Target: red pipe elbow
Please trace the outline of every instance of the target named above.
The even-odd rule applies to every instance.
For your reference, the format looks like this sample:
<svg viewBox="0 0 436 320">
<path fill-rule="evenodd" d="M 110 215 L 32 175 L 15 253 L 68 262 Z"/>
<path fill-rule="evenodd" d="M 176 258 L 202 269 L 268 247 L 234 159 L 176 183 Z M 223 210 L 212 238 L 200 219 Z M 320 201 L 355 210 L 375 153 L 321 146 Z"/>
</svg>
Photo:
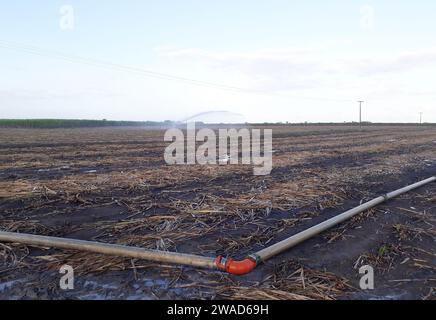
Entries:
<svg viewBox="0 0 436 320">
<path fill-rule="evenodd" d="M 229 273 L 235 275 L 244 275 L 249 273 L 254 270 L 257 264 L 256 262 L 249 258 L 245 259 L 241 261 L 236 261 L 230 258 L 226 259 L 221 256 L 220 256 L 216 258 L 215 263 L 218 269 Z"/>
</svg>

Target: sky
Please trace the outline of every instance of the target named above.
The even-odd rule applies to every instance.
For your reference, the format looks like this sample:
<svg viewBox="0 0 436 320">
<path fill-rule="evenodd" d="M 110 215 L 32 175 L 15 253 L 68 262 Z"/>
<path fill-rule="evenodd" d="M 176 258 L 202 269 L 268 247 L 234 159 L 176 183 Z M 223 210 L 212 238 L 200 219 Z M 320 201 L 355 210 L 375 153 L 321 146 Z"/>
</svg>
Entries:
<svg viewBox="0 0 436 320">
<path fill-rule="evenodd" d="M 190 0 L 178 1 L 161 0 L 29 1 L 3 1 L 0 5 L 0 118 L 44 118 L 176 121 L 193 117 L 197 114 L 208 114 L 208 121 L 228 122 L 244 120 L 248 122 L 331 122 L 358 121 L 358 100 L 363 100 L 363 120 L 375 122 L 418 122 L 421 111 L 425 122 L 436 122 L 436 11 L 436 1 L 377 0 L 367 1 L 341 0 L 322 1 L 262 0 L 222 0 L 218 1 Z"/>
</svg>

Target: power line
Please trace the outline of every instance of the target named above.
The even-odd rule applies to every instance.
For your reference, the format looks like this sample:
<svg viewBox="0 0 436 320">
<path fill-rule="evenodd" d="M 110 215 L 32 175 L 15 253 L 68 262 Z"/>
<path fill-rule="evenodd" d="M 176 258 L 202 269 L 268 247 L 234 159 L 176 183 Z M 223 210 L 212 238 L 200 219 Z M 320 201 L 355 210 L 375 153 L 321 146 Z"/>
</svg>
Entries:
<svg viewBox="0 0 436 320">
<path fill-rule="evenodd" d="M 82 64 L 114 70 L 138 74 L 144 76 L 163 80 L 174 81 L 197 86 L 208 87 L 223 90 L 242 93 L 251 94 L 280 97 L 285 98 L 291 98 L 304 100 L 342 102 L 350 102 L 354 100 L 348 99 L 322 98 L 300 96 L 267 92 L 266 91 L 256 90 L 212 82 L 187 78 L 169 74 L 134 67 L 91 58 L 76 56 L 54 51 L 50 51 L 33 46 L 16 43 L 8 41 L 0 40 L 0 48 L 18 51 L 29 54 L 52 58 L 62 60 L 69 62 Z"/>
</svg>

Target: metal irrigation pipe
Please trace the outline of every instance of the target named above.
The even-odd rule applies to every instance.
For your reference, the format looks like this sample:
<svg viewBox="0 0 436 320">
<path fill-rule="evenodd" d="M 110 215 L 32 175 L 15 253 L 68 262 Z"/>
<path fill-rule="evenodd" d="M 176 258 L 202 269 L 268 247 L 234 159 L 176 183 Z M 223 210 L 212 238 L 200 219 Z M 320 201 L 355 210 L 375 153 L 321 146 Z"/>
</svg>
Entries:
<svg viewBox="0 0 436 320">
<path fill-rule="evenodd" d="M 119 245 L 63 238 L 7 232 L 0 231 L 0 242 L 7 242 L 18 243 L 37 246 L 76 250 L 117 256 L 141 259 L 159 262 L 194 266 L 212 269 L 216 269 L 237 275 L 243 275 L 251 272 L 259 263 L 263 262 L 332 227 L 364 211 L 372 208 L 384 202 L 434 181 L 436 181 L 436 176 L 394 191 L 374 199 L 316 225 L 279 242 L 250 255 L 245 259 L 241 261 L 236 261 L 230 258 L 225 258 L 221 256 L 214 258 L 195 255 L 154 250 L 147 250 L 137 247 Z"/>
</svg>

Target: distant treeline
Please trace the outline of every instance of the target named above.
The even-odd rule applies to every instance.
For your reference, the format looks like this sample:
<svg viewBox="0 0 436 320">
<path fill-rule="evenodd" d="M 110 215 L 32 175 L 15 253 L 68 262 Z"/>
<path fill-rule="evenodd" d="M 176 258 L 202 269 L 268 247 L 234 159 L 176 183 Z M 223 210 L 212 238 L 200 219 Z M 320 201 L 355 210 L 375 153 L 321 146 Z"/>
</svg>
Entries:
<svg viewBox="0 0 436 320">
<path fill-rule="evenodd" d="M 0 119 L 0 127 L 17 128 L 71 128 L 94 127 L 128 127 L 161 126 L 169 125 L 172 122 L 168 121 L 163 122 L 143 121 L 125 121 L 103 120 L 77 120 L 55 119 Z"/>
<path fill-rule="evenodd" d="M 182 122 L 176 122 L 167 120 L 162 122 L 150 121 L 132 121 L 100 120 L 81 120 L 59 119 L 0 119 L 0 127 L 13 128 L 72 128 L 95 127 L 160 127 L 185 126 L 186 124 Z M 249 123 L 239 124 L 240 125 L 255 125 L 278 126 L 356 126 L 360 126 L 360 124 L 356 122 L 332 123 L 290 123 L 284 122 L 270 123 L 264 122 L 266 123 Z M 417 123 L 379 123 L 363 122 L 362 126 L 417 126 Z M 422 126 L 435 126 L 436 123 L 423 123 Z M 197 125 L 214 126 L 213 124 L 205 124 L 201 122 L 197 122 Z M 238 124 L 233 124 L 237 126 Z"/>
</svg>

